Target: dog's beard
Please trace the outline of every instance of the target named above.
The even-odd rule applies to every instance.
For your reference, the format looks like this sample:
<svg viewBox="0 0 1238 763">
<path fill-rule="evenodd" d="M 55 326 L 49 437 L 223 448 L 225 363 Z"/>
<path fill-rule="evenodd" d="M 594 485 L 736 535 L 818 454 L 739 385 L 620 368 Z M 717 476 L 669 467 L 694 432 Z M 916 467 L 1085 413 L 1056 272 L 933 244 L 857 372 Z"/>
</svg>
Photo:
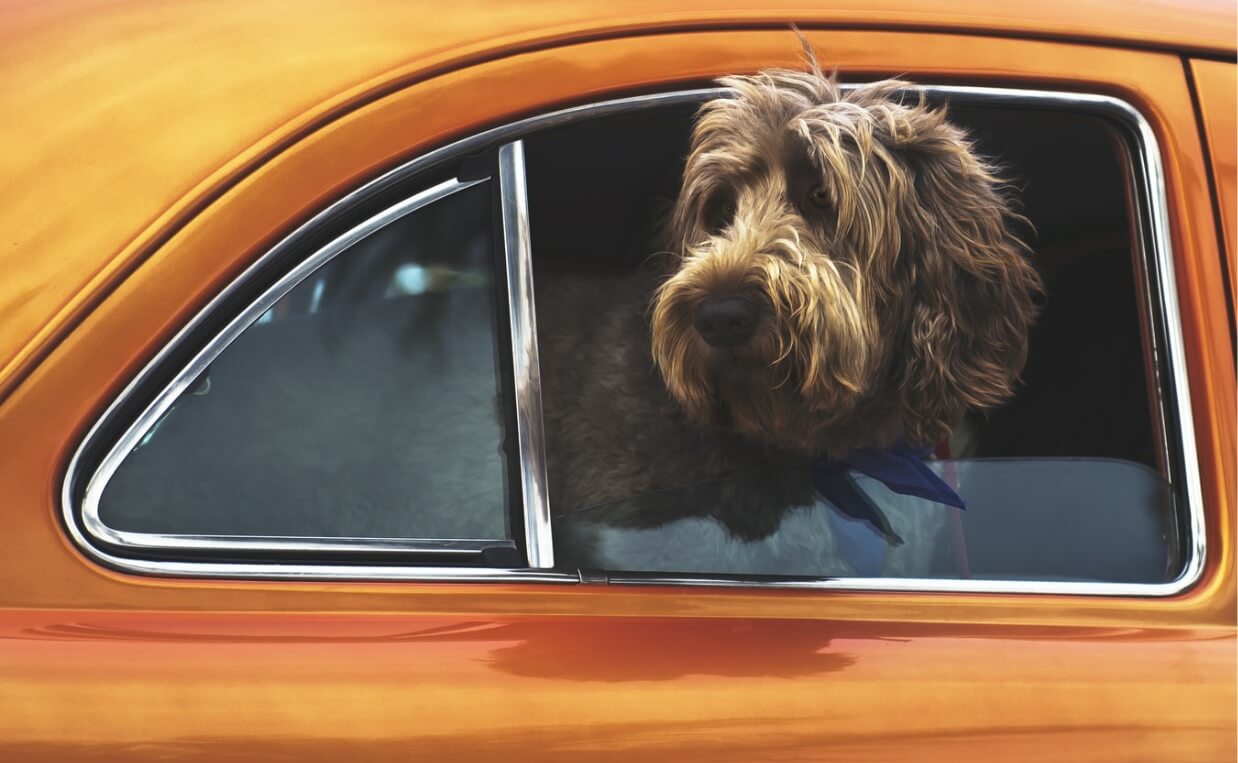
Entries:
<svg viewBox="0 0 1238 763">
<path fill-rule="evenodd" d="M 771 235 L 758 250 L 727 240 L 714 240 L 699 250 L 687 252 L 680 269 L 659 288 L 654 297 L 652 315 L 653 356 L 669 391 L 691 421 L 702 426 L 722 426 L 761 442 L 799 452 L 816 453 L 830 448 L 824 439 L 831 428 L 851 415 L 870 386 L 874 357 L 874 313 L 864 296 L 860 274 L 817 252 L 800 250 L 801 235 Z M 712 348 L 693 327 L 694 313 L 703 299 L 717 293 L 739 293 L 761 304 L 761 315 L 755 334 L 739 348 Z"/>
</svg>

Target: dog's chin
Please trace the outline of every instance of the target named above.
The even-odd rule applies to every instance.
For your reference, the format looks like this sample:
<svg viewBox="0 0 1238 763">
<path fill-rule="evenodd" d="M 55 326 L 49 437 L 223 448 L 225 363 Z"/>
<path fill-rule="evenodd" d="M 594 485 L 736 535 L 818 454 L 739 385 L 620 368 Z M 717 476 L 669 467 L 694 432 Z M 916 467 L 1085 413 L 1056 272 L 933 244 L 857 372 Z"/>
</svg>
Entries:
<svg viewBox="0 0 1238 763">
<path fill-rule="evenodd" d="M 865 404 L 866 397 L 862 391 L 835 386 L 810 399 L 803 394 L 803 381 L 783 364 L 774 364 L 740 353 L 720 362 L 720 355 L 714 355 L 708 378 L 708 388 L 697 399 L 710 400 L 710 406 L 689 410 L 690 417 L 707 428 L 730 431 L 767 447 L 804 457 L 839 456 L 851 448 L 880 446 L 895 441 L 901 429 L 899 421 L 890 411 L 880 412 Z"/>
<path fill-rule="evenodd" d="M 714 369 L 711 380 L 710 398 L 714 403 L 708 413 L 710 426 L 731 431 L 766 446 L 808 456 L 816 455 L 819 449 L 818 434 L 813 427 L 822 421 L 821 414 L 811 415 L 795 390 L 794 380 L 789 379 L 767 363 L 749 362 L 732 362 Z"/>
<path fill-rule="evenodd" d="M 769 448 L 804 457 L 834 455 L 854 445 L 855 436 L 847 422 L 855 418 L 862 394 L 860 390 L 837 385 L 813 390 L 819 393 L 811 398 L 805 395 L 805 385 L 793 362 L 780 355 L 775 333 L 759 331 L 753 341 L 737 347 L 713 347 L 698 339 L 679 345 L 683 352 L 677 364 L 658 364 L 668 390 L 690 422 L 701 429 L 730 433 Z M 679 376 L 667 376 L 667 368 L 679 368 Z"/>
</svg>

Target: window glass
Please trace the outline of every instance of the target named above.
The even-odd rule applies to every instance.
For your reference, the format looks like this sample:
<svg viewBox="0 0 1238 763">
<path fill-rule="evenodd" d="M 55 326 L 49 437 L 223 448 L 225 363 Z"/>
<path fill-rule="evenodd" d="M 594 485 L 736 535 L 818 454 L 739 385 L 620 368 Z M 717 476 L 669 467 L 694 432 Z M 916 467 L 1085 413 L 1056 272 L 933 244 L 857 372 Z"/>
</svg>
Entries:
<svg viewBox="0 0 1238 763">
<path fill-rule="evenodd" d="M 512 536 L 506 494 L 504 394 L 501 387 L 490 182 L 483 182 L 422 207 L 352 245 L 280 298 L 221 353 L 125 458 L 102 492 L 98 515 L 110 529 L 141 533 L 276 537 L 509 540 Z"/>
<path fill-rule="evenodd" d="M 895 531 L 894 538 L 851 516 L 813 490 L 811 463 L 760 453 L 722 427 L 686 434 L 681 412 L 667 396 L 648 352 L 649 304 L 658 283 L 659 226 L 678 191 L 695 105 L 679 105 L 559 127 L 526 140 L 550 499 L 560 564 L 622 572 L 730 575 L 838 576 L 1157 583 L 1176 578 L 1184 562 L 1180 507 L 1166 478 L 1166 447 L 1160 436 L 1151 333 L 1141 308 L 1139 221 L 1131 214 L 1127 139 L 1104 118 L 1057 109 L 1000 107 L 962 99 L 950 105 L 951 120 L 969 129 L 981 154 L 995 158 L 1020 192 L 1028 226 L 1021 231 L 1048 291 L 1030 338 L 1030 355 L 1014 398 L 988 414 L 969 416 L 925 463 L 966 502 L 967 510 L 897 494 L 857 471 L 846 475 Z M 621 376 L 616 369 L 636 363 L 645 373 Z"/>
<path fill-rule="evenodd" d="M 1153 469 L 1127 461 L 1104 459 L 999 459 L 935 460 L 929 466 L 967 501 L 967 511 L 896 492 L 857 471 L 850 474 L 866 497 L 880 510 L 899 539 L 893 542 L 869 523 L 853 518 L 822 498 L 800 505 L 789 505 L 769 536 L 745 540 L 736 518 L 713 510 L 737 493 L 770 489 L 768 475 L 746 475 L 624 499 L 560 516 L 556 535 L 564 562 L 581 567 L 639 572 L 774 575 L 817 577 L 889 577 L 1159 583 L 1175 570 L 1178 560 L 1172 555 L 1174 526 L 1167 484 Z M 633 519 L 668 505 L 678 507 L 665 522 L 654 527 L 641 526 Z"/>
</svg>

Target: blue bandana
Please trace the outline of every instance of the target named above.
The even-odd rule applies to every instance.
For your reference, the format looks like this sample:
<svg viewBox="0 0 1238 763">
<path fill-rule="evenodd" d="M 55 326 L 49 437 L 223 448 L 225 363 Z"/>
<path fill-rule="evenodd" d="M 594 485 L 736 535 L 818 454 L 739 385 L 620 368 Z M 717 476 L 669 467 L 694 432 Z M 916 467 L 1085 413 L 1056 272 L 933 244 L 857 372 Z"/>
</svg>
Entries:
<svg viewBox="0 0 1238 763">
<path fill-rule="evenodd" d="M 893 492 L 915 496 L 965 510 L 966 504 L 956 491 L 922 461 L 931 451 L 927 448 L 918 449 L 901 442 L 887 449 L 862 449 L 851 451 L 839 459 L 819 458 L 811 463 L 812 478 L 817 491 L 836 511 L 830 512 L 830 519 L 839 537 L 839 548 L 859 575 L 867 577 L 880 576 L 887 546 L 903 543 L 881 510 L 856 484 L 849 471 L 859 472 L 880 482 Z"/>
</svg>

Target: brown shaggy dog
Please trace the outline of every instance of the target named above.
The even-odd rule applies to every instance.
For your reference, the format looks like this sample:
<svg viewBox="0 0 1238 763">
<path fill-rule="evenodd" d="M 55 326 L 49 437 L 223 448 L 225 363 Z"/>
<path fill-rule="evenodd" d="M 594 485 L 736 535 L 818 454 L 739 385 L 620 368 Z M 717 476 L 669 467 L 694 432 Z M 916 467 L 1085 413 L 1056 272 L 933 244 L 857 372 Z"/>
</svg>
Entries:
<svg viewBox="0 0 1238 763">
<path fill-rule="evenodd" d="M 967 411 L 994 406 L 1008 397 L 1023 363 L 1039 280 L 1019 241 L 1007 229 L 1014 216 L 994 168 L 974 153 L 965 134 L 939 111 L 903 94 L 910 83 L 890 79 L 845 92 L 813 63 L 811 71 L 776 70 L 721 79 L 729 94 L 706 103 L 697 116 L 679 195 L 671 213 L 661 270 L 629 281 L 539 285 L 551 502 L 557 516 L 615 500 L 607 522 L 649 527 L 687 516 L 711 516 L 741 539 L 760 539 L 775 530 L 789 510 L 814 502 L 808 464 L 815 458 L 904 441 L 923 446 L 945 439 Z M 735 475 L 763 475 L 724 483 L 700 501 L 666 489 Z M 584 541 L 570 536 L 559 543 L 569 560 Z M 893 519 L 897 532 L 916 534 L 910 519 Z M 647 494 L 652 498 L 624 503 L 622 499 Z"/>
</svg>

